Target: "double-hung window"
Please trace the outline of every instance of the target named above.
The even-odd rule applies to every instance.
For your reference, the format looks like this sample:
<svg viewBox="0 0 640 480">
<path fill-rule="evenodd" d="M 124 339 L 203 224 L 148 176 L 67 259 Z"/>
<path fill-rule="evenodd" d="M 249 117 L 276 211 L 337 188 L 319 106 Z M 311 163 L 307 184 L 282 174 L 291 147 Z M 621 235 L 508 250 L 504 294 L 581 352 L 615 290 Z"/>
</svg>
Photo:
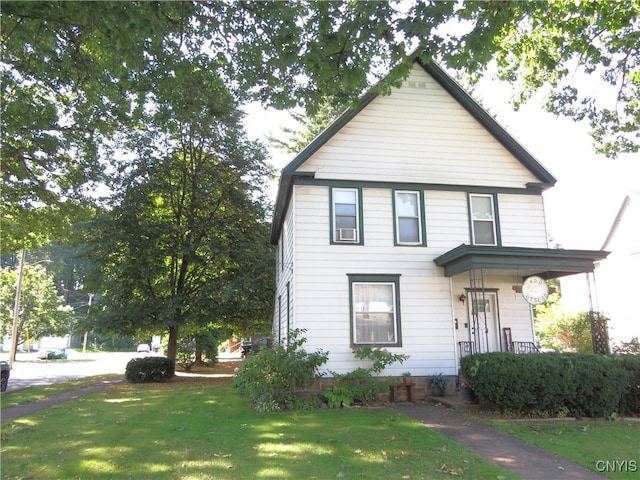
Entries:
<svg viewBox="0 0 640 480">
<path fill-rule="evenodd" d="M 414 191 L 394 191 L 394 198 L 395 226 L 395 234 L 396 244 L 401 245 L 423 245 L 424 243 L 422 204 L 420 192 Z"/>
<path fill-rule="evenodd" d="M 332 204 L 332 220 L 333 226 L 332 241 L 335 243 L 344 243 L 357 244 L 361 243 L 361 218 L 359 196 L 359 190 L 354 188 L 334 188 L 331 190 Z"/>
<path fill-rule="evenodd" d="M 478 245 L 498 245 L 494 196 L 485 194 L 470 194 L 469 197 L 470 202 L 471 222 L 473 244 Z"/>
<path fill-rule="evenodd" d="M 399 283 L 399 275 L 349 275 L 352 339 L 352 345 L 378 345 L 401 346 L 400 331 Z"/>
</svg>

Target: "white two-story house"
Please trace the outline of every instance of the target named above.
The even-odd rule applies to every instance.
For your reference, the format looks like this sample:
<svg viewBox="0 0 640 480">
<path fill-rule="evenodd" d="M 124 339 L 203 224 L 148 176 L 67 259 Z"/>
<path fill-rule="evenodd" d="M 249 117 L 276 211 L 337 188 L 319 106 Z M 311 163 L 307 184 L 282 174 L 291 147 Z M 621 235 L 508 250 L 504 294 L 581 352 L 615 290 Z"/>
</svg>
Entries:
<svg viewBox="0 0 640 480">
<path fill-rule="evenodd" d="M 533 275 L 537 281 L 593 270 L 595 262 L 605 257 L 607 252 L 549 249 L 542 192 L 556 183 L 554 177 L 437 64 L 414 61 L 413 71 L 402 85 L 387 96 L 366 94 L 356 107 L 345 112 L 282 170 L 270 239 L 277 248 L 277 280 L 273 325 L 274 342 L 284 342 L 291 328 L 305 329 L 306 350 L 322 349 L 330 353 L 326 371 L 345 373 L 362 365 L 351 349 L 365 345 L 375 345 L 410 357 L 404 363 L 388 367 L 384 374 L 398 376 L 406 370 L 419 377 L 441 372 L 451 376 L 458 375 L 459 357 L 472 352 L 505 351 L 525 352 L 535 350 L 532 308 L 521 292 L 524 281 Z"/>
</svg>

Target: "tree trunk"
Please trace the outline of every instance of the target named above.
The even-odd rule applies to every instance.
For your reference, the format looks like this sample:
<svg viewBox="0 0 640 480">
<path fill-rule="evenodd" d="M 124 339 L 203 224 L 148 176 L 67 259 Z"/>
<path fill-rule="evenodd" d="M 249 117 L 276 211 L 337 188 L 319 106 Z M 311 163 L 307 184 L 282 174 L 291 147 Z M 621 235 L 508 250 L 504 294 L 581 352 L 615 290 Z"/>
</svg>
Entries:
<svg viewBox="0 0 640 480">
<path fill-rule="evenodd" d="M 178 330 L 178 326 L 172 326 L 168 328 L 169 330 L 169 336 L 167 350 L 167 358 L 175 361 L 176 357 L 177 350 Z"/>
</svg>

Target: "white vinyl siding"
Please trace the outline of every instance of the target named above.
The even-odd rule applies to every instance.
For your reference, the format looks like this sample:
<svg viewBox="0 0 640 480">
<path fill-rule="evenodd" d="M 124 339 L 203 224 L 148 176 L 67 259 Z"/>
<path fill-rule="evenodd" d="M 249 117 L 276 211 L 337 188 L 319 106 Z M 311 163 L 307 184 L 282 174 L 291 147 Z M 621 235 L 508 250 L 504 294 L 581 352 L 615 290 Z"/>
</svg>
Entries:
<svg viewBox="0 0 640 480">
<path fill-rule="evenodd" d="M 399 248 L 395 245 L 393 233 L 393 190 L 381 188 L 362 188 L 363 223 L 367 242 L 361 246 L 328 244 L 327 237 L 330 233 L 330 205 L 328 199 L 330 187 L 298 185 L 293 187 L 296 207 L 296 275 L 293 284 L 294 289 L 295 326 L 307 329 L 305 347 L 309 352 L 319 348 L 330 352 L 329 360 L 322 370 L 344 373 L 359 367 L 362 363 L 353 356 L 351 341 L 352 337 L 349 274 L 400 275 L 399 292 L 401 304 L 401 347 L 388 346 L 389 351 L 396 353 L 411 352 L 411 358 L 403 364 L 394 364 L 385 370 L 385 374 L 400 376 L 403 371 L 410 370 L 417 375 L 442 372 L 448 375 L 455 375 L 453 326 L 449 283 L 432 261 L 447 249 Z M 459 213 L 461 224 L 467 225 L 466 197 L 462 194 L 463 209 Z M 452 203 L 457 204 L 459 200 L 457 195 Z"/>
<path fill-rule="evenodd" d="M 539 195 L 526 195 L 498 194 L 500 230 L 502 245 L 507 246 L 539 248 L 548 248 L 548 238 L 544 212 L 543 197 Z"/>
<path fill-rule="evenodd" d="M 442 253 L 461 244 L 470 244 L 467 196 L 465 192 L 425 191 L 425 214 L 429 239 L 429 246 Z"/>
<path fill-rule="evenodd" d="M 403 183 L 421 182 L 434 184 L 488 186 L 512 188 L 525 188 L 527 183 L 540 182 L 490 134 L 455 100 L 420 67 L 416 65 L 405 85 L 386 96 L 377 97 L 305 162 L 298 171 L 315 172 L 315 178 L 369 181 L 383 181 Z"/>
<path fill-rule="evenodd" d="M 293 293 L 295 238 L 294 229 L 295 202 L 293 199 L 284 221 L 278 246 L 279 253 L 277 274 L 276 279 L 276 292 L 274 298 L 273 337 L 276 342 L 285 340 L 288 336 L 287 328 L 296 328 L 293 323 L 294 315 L 294 295 L 288 295 L 288 290 Z"/>
</svg>

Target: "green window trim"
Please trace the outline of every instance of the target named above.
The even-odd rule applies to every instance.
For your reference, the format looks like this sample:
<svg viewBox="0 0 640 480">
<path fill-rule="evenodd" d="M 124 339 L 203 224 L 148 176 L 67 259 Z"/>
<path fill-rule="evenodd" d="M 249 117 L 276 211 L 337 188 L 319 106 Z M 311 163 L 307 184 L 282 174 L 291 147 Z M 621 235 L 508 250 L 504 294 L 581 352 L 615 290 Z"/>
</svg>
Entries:
<svg viewBox="0 0 640 480">
<path fill-rule="evenodd" d="M 402 346 L 400 296 L 400 274 L 348 274 L 349 286 L 350 336 L 351 347 L 368 346 L 398 347 Z M 387 308 L 381 308 L 372 304 L 381 305 L 386 305 Z M 387 325 L 390 319 L 392 325 Z"/>
<path fill-rule="evenodd" d="M 502 246 L 498 206 L 498 198 L 496 193 L 489 194 L 471 193 L 467 193 L 469 229 L 471 245 L 486 246 Z M 487 220 L 478 218 L 474 220 L 473 205 L 473 198 L 486 198 L 490 199 L 492 218 Z M 490 243 L 479 243 L 476 238 L 476 230 L 479 225 L 483 223 L 489 223 L 490 220 L 492 227 L 492 234 L 494 241 Z"/>
<path fill-rule="evenodd" d="M 394 245 L 397 246 L 420 247 L 427 246 L 424 191 L 420 190 L 394 189 L 392 193 L 393 221 L 394 237 Z M 415 217 L 418 222 L 417 232 L 419 237 L 417 241 L 400 241 L 400 235 L 401 235 L 399 222 L 402 217 L 399 216 L 399 209 L 397 205 L 398 199 L 397 201 L 398 194 L 414 194 L 417 199 L 417 205 L 418 211 Z"/>
<path fill-rule="evenodd" d="M 331 245 L 364 245 L 363 212 L 362 189 L 358 187 L 331 187 L 329 191 L 330 215 L 330 231 L 329 233 Z M 351 203 L 346 203 L 338 204 L 338 195 L 342 193 L 346 194 L 353 193 L 356 204 L 354 209 L 350 209 Z M 343 222 L 348 223 L 347 228 L 340 228 L 339 224 Z M 349 218 L 355 216 L 352 222 Z M 342 207 L 337 210 L 336 205 Z"/>
</svg>

